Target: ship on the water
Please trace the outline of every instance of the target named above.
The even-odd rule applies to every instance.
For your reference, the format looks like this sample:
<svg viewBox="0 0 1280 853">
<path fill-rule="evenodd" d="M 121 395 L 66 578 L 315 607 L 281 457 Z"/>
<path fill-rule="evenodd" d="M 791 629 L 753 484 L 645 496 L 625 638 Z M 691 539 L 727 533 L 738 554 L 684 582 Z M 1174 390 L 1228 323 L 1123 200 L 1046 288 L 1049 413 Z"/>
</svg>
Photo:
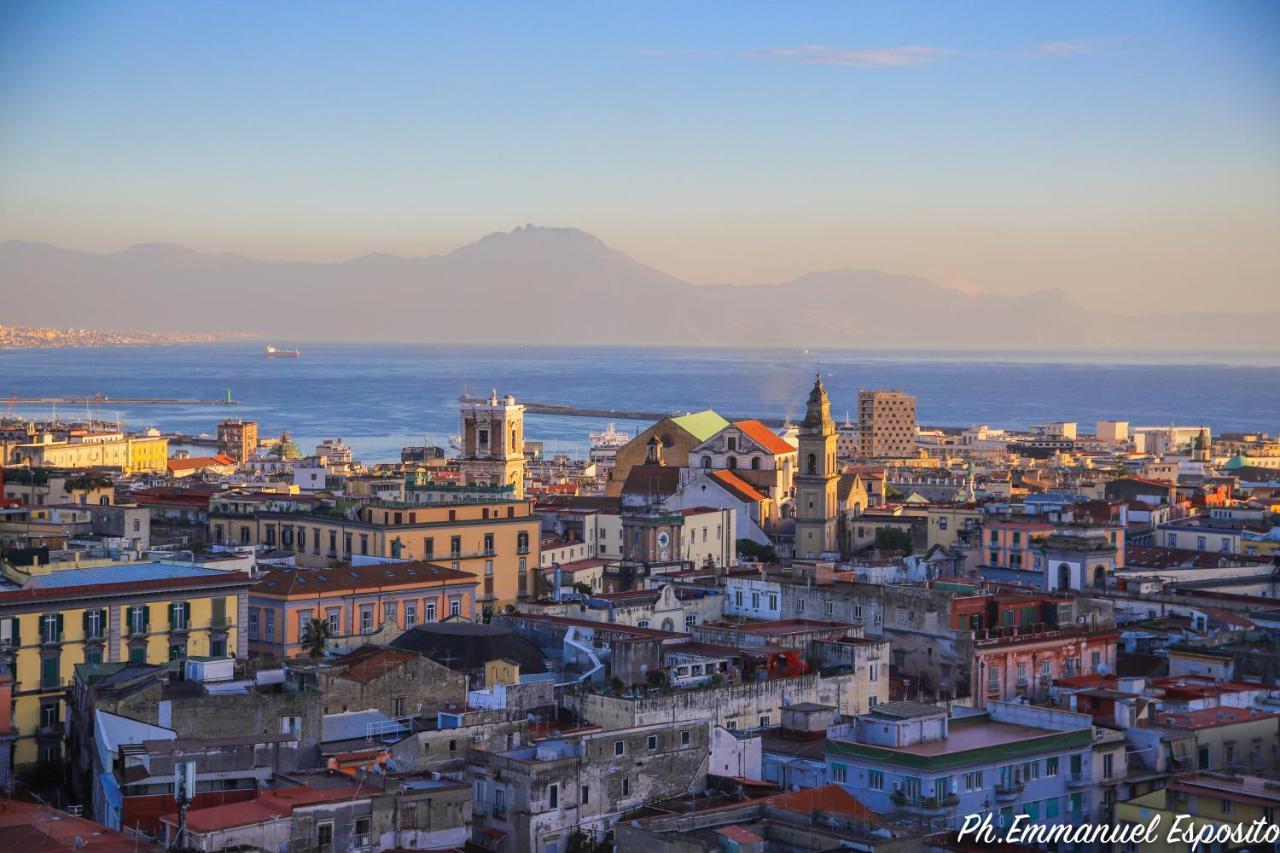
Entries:
<svg viewBox="0 0 1280 853">
<path fill-rule="evenodd" d="M 295 359 L 300 357 L 300 351 L 296 349 L 278 349 L 271 345 L 267 345 L 264 350 L 264 356 L 270 358 L 290 358 Z"/>
</svg>

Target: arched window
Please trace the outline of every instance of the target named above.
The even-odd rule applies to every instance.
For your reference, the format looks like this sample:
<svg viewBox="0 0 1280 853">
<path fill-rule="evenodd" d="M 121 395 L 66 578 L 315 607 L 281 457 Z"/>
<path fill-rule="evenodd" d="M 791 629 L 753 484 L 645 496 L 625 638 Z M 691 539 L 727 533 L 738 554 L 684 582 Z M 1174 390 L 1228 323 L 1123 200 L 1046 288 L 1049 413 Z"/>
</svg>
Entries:
<svg viewBox="0 0 1280 853">
<path fill-rule="evenodd" d="M 1106 567 L 1100 564 L 1094 567 L 1093 586 L 1100 589 L 1106 586 Z"/>
<path fill-rule="evenodd" d="M 709 456 L 703 456 L 702 459 L 702 469 L 710 469 L 712 466 L 712 458 Z"/>
<path fill-rule="evenodd" d="M 812 475 L 817 473 L 816 454 L 810 453 L 807 457 L 807 470 L 808 474 Z"/>
<path fill-rule="evenodd" d="M 751 460 L 751 466 L 752 470 L 759 470 L 761 466 L 761 459 L 757 456 L 753 456 Z"/>
<path fill-rule="evenodd" d="M 1069 589 L 1072 587 L 1071 580 L 1070 568 L 1068 564 L 1063 563 L 1058 566 L 1058 589 Z"/>
<path fill-rule="evenodd" d="M 665 631 L 670 632 L 674 631 L 674 621 L 670 618 L 665 618 L 662 623 L 662 630 Z"/>
<path fill-rule="evenodd" d="M 732 455 L 727 457 L 727 468 L 731 470 L 737 468 L 737 457 Z"/>
</svg>

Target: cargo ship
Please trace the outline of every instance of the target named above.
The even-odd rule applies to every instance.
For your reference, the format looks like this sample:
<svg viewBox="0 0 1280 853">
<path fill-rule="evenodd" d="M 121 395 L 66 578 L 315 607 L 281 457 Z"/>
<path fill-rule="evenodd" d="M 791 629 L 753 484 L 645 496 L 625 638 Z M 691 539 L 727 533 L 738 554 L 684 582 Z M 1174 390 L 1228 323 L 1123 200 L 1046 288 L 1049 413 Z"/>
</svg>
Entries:
<svg viewBox="0 0 1280 853">
<path fill-rule="evenodd" d="M 264 356 L 270 358 L 290 358 L 295 359 L 300 357 L 300 351 L 296 349 L 278 349 L 273 346 L 269 345 L 264 348 Z"/>
</svg>

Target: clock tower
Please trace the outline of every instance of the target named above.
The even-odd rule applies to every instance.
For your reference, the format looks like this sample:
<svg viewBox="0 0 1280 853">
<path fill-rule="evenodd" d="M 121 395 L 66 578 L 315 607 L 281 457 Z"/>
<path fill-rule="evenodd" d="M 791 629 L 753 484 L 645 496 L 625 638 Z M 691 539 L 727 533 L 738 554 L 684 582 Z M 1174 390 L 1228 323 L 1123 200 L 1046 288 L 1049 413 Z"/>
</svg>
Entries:
<svg viewBox="0 0 1280 853">
<path fill-rule="evenodd" d="M 813 559 L 838 550 L 837 471 L 837 433 L 830 411 L 830 402 L 819 374 L 809 395 L 805 417 L 800 427 L 798 439 L 798 472 L 795 477 L 795 557 L 805 559 Z"/>
</svg>

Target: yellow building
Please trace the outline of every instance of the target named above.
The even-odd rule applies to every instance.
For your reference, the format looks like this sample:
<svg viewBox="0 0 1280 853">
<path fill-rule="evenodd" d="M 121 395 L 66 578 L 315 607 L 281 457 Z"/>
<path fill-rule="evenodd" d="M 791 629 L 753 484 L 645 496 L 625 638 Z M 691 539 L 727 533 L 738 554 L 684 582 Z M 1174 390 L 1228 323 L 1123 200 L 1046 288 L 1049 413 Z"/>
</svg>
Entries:
<svg viewBox="0 0 1280 853">
<path fill-rule="evenodd" d="M 103 561 L 66 567 L 56 564 L 34 567 L 0 566 L 5 579 L 0 585 L 0 648 L 14 677 L 14 768 L 62 758 L 62 732 L 67 717 L 66 696 L 77 664 L 122 661 L 157 663 L 193 656 L 247 655 L 247 638 L 239 629 L 252 580 L 246 574 L 156 563 Z"/>
<path fill-rule="evenodd" d="M 475 575 L 480 581 L 476 602 L 481 606 L 498 607 L 534 594 L 539 557 L 540 521 L 530 500 L 507 500 L 435 505 L 377 503 L 340 509 L 330 504 L 316 504 L 273 498 L 258 500 L 235 494 L 215 498 L 210 505 L 209 538 L 215 544 L 255 545 L 294 552 L 298 566 L 321 568 L 362 556 L 426 561 Z"/>
<path fill-rule="evenodd" d="M 1218 774 L 1195 774 L 1173 778 L 1166 787 L 1116 805 L 1116 821 L 1118 826 L 1137 825 L 1148 826 L 1155 817 L 1160 818 L 1155 839 L 1141 845 L 1144 853 L 1182 852 L 1192 848 L 1184 833 L 1196 836 L 1203 830 L 1220 831 L 1246 830 L 1258 820 L 1268 827 L 1275 826 L 1277 813 L 1280 809 L 1280 792 L 1270 780 L 1258 776 Z M 1202 843 L 1197 849 L 1208 850 L 1241 849 L 1241 844 Z M 1180 818 L 1176 838 L 1170 838 L 1170 832 Z M 1257 845 L 1256 849 L 1270 849 L 1270 845 Z"/>
<path fill-rule="evenodd" d="M 126 473 L 166 473 L 169 440 L 161 436 L 125 436 L 120 433 L 86 433 L 71 436 L 64 440 L 56 440 L 50 435 L 39 436 L 32 442 L 16 445 L 9 449 L 10 464 L 28 466 L 34 468 L 46 467 L 76 469 L 96 467 L 120 469 Z"/>
</svg>

